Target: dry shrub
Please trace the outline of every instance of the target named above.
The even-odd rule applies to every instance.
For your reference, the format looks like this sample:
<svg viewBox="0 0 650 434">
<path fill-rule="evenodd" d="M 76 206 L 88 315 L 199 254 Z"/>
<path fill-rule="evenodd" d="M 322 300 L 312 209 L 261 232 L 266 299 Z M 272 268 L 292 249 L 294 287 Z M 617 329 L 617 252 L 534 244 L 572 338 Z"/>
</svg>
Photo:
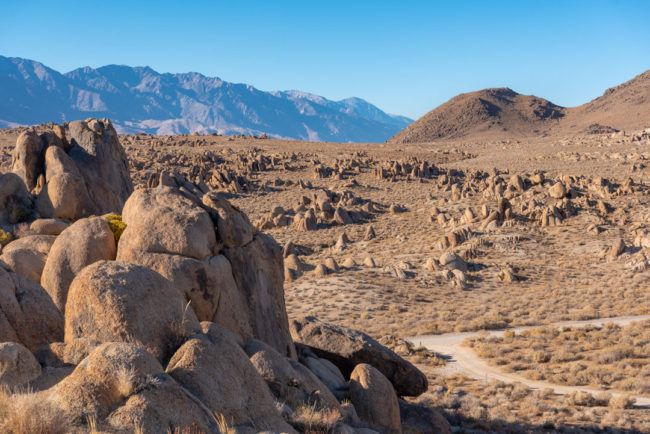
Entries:
<svg viewBox="0 0 650 434">
<path fill-rule="evenodd" d="M 10 394 L 4 390 L 0 390 L 0 431 L 4 433 L 15 434 L 21 434 L 25 433 L 36 434 L 63 434 L 70 431 L 71 424 L 64 414 L 56 404 L 35 393 L 22 393 Z"/>
<path fill-rule="evenodd" d="M 314 404 L 300 404 L 291 414 L 289 418 L 289 423 L 301 432 L 308 433 L 333 433 L 337 425 L 342 419 L 339 411 L 334 409 L 323 409 Z"/>
<path fill-rule="evenodd" d="M 613 408 L 622 409 L 629 409 L 633 407 L 636 401 L 635 399 L 627 395 L 621 395 L 612 397 L 609 401 L 609 406 Z"/>
</svg>

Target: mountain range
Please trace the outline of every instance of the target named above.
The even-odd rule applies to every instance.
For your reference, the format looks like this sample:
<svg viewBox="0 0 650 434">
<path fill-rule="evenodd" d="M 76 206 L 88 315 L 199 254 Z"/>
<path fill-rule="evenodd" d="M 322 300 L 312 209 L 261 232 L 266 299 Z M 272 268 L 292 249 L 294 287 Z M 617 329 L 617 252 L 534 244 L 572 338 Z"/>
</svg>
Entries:
<svg viewBox="0 0 650 434">
<path fill-rule="evenodd" d="M 388 114 L 361 98 L 350 98 L 338 101 L 332 101 L 320 96 L 298 91 L 265 92 L 246 84 L 231 83 L 215 77 L 207 77 L 196 72 L 174 74 L 157 72 L 148 67 L 133 67 L 121 65 L 110 65 L 98 68 L 83 67 L 63 74 L 33 60 L 0 56 L 0 128 L 54 122 L 60 122 L 93 117 L 110 118 L 120 133 L 183 134 L 197 132 L 205 133 L 261 135 L 266 133 L 269 137 L 334 142 L 383 142 L 413 121 L 406 117 Z"/>
<path fill-rule="evenodd" d="M 476 140 L 499 140 L 554 135 L 571 135 L 610 132 L 621 130 L 636 130 L 650 127 L 650 70 L 618 86 L 606 90 L 603 95 L 585 104 L 575 107 L 562 107 L 542 98 L 531 95 L 522 95 L 508 88 L 495 88 L 460 94 L 429 112 L 390 139 L 390 143 L 405 143 L 428 142 L 451 139 Z"/>
</svg>

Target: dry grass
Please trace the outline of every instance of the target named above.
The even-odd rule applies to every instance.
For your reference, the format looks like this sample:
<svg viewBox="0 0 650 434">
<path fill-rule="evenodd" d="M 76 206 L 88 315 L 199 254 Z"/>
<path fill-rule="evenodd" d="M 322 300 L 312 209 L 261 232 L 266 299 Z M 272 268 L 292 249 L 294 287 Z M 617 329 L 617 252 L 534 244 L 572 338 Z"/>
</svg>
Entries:
<svg viewBox="0 0 650 434">
<path fill-rule="evenodd" d="M 551 389 L 533 390 L 521 384 L 492 381 L 487 383 L 457 374 L 447 377 L 429 375 L 430 388 L 428 392 L 413 401 L 444 411 L 451 422 L 463 432 L 536 432 L 540 430 L 551 432 L 590 432 L 604 430 L 608 432 L 648 432 L 650 428 L 650 411 L 643 409 L 630 409 L 632 404 L 628 397 L 611 397 L 607 394 L 592 395 L 583 393 L 564 395 L 555 395 Z"/>
<path fill-rule="evenodd" d="M 301 432 L 309 434 L 327 434 L 334 433 L 336 427 L 342 419 L 338 410 L 328 409 L 323 409 L 314 404 L 302 404 L 293 410 L 289 417 L 289 423 L 295 428 Z"/>
<path fill-rule="evenodd" d="M 11 434 L 22 434 L 26 433 L 35 434 L 63 434 L 70 431 L 71 426 L 70 422 L 56 404 L 49 401 L 36 393 L 18 393 L 10 394 L 4 390 L 0 390 L 0 432 Z"/>
<path fill-rule="evenodd" d="M 594 387 L 617 390 L 645 395 L 650 395 L 650 321 L 635 322 L 623 327 L 608 323 L 602 327 L 544 327 L 527 330 L 518 334 L 508 333 L 502 338 L 483 336 L 469 339 L 467 343 L 481 357 L 507 371 L 515 372 L 527 378 L 559 384 Z"/>
</svg>

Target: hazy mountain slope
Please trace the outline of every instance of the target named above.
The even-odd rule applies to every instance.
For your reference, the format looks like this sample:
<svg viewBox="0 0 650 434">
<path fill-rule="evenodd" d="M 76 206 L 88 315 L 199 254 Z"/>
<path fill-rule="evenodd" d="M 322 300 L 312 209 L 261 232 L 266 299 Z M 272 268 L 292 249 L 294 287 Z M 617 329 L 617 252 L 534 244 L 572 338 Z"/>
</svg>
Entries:
<svg viewBox="0 0 650 434">
<path fill-rule="evenodd" d="M 196 73 L 172 74 L 161 74 L 148 67 L 134 67 L 110 65 L 95 69 L 87 67 L 61 74 L 35 61 L 0 56 L 0 125 L 9 125 L 13 123 L 30 124 L 90 117 L 110 117 L 122 132 L 145 132 L 163 134 L 202 132 L 260 134 L 265 133 L 274 137 L 327 141 L 379 142 L 385 140 L 413 121 L 405 117 L 389 115 L 363 100 L 352 98 L 337 102 L 299 91 L 265 92 L 248 85 L 231 83 Z"/>
</svg>

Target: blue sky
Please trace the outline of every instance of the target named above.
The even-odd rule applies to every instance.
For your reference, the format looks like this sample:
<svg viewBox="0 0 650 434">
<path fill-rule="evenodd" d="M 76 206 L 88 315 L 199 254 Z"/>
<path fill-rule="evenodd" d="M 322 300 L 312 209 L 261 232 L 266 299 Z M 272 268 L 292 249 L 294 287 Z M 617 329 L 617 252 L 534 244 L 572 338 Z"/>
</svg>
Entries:
<svg viewBox="0 0 650 434">
<path fill-rule="evenodd" d="M 407 1 L 228 1 L 127 1 L 10 0 L 0 2 L 0 54 L 38 60 L 63 73 L 81 66 L 97 67 L 107 64 L 148 65 L 160 72 L 196 72 L 230 81 L 248 83 L 263 90 L 303 90 L 334 99 L 356 96 L 366 99 L 386 111 L 416 118 L 459 93 L 490 87 L 508 86 L 521 93 L 538 95 L 564 106 L 578 105 L 599 96 L 604 89 L 623 82 L 650 68 L 650 1 Z"/>
</svg>

